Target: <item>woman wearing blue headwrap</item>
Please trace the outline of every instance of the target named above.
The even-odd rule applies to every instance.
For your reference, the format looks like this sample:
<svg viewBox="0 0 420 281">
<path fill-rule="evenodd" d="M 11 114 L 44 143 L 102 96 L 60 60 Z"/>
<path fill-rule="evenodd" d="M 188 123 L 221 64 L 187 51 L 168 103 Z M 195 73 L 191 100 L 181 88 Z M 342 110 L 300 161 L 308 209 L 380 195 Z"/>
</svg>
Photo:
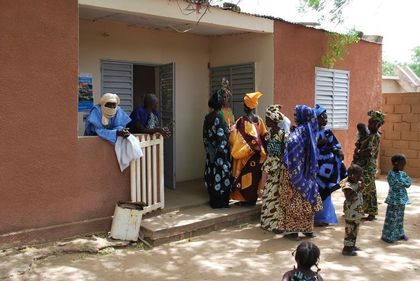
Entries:
<svg viewBox="0 0 420 281">
<path fill-rule="evenodd" d="M 322 203 L 319 195 L 316 181 L 316 177 L 318 172 L 318 151 L 316 142 L 318 130 L 318 122 L 314 110 L 308 106 L 302 105 L 297 105 L 295 109 L 295 121 L 297 126 L 289 136 L 286 145 L 284 155 L 284 165 L 286 166 L 291 187 L 290 191 L 286 192 L 287 200 L 288 204 L 285 206 L 283 226 L 285 231 L 289 233 L 285 237 L 294 239 L 298 239 L 298 232 L 302 232 L 308 237 L 313 237 L 314 214 L 322 208 Z"/>
<path fill-rule="evenodd" d="M 342 152 L 340 143 L 333 134 L 332 130 L 325 128 L 328 122 L 328 116 L 325 108 L 316 103 L 315 110 L 319 126 L 317 147 L 319 151 L 319 160 L 318 158 L 319 171 L 317 177 L 317 182 L 320 194 L 323 201 L 323 209 L 315 214 L 315 226 L 325 226 L 331 224 L 337 224 L 338 222 L 333 203 L 331 199 L 331 193 L 340 188 L 339 184 L 347 175 L 346 168 L 343 162 L 344 157 Z"/>
</svg>

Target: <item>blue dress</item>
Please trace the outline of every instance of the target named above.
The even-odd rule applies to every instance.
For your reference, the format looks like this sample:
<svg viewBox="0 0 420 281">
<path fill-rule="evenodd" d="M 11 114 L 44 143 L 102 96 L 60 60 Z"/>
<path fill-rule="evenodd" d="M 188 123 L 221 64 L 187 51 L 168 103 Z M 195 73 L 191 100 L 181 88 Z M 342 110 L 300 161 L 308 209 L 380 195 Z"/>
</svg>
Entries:
<svg viewBox="0 0 420 281">
<path fill-rule="evenodd" d="M 339 156 L 334 153 L 336 151 L 341 150 L 341 146 L 331 130 L 329 129 L 321 128 L 318 133 L 318 137 L 320 140 L 324 139 L 328 140 L 326 144 L 319 148 L 319 156 L 318 160 L 319 170 L 317 177 L 318 188 L 323 201 L 323 209 L 315 214 L 315 223 L 337 224 L 338 222 L 331 196 L 332 192 L 339 188 L 339 184 L 347 175 L 345 166 Z"/>
<path fill-rule="evenodd" d="M 117 139 L 117 131 L 125 128 L 127 124 L 131 121 L 130 117 L 118 106 L 114 117 L 109 119 L 109 123 L 106 127 L 102 123 L 102 114 L 100 105 L 95 105 L 91 110 L 89 115 L 86 121 L 85 136 L 98 136 L 105 140 L 115 144 Z"/>
<path fill-rule="evenodd" d="M 155 111 L 148 113 L 146 109 L 142 106 L 141 106 L 132 111 L 130 115 L 131 122 L 127 125 L 130 129 L 131 134 L 132 133 L 141 133 L 137 130 L 136 123 L 140 122 L 143 126 L 144 127 L 148 129 L 153 129 L 157 127 L 160 127 L 160 116 L 159 112 Z"/>
<path fill-rule="evenodd" d="M 388 205 L 387 207 L 385 220 L 381 239 L 387 242 L 391 243 L 400 240 L 404 239 L 405 235 L 404 230 L 404 217 L 405 205 L 409 204 L 409 200 L 406 189 L 411 186 L 411 178 L 403 171 L 398 171 L 396 172 L 391 170 L 388 174 L 387 178 L 389 185 L 389 192 L 387 197 L 385 201 Z"/>
<path fill-rule="evenodd" d="M 204 175 L 205 185 L 209 195 L 209 203 L 212 208 L 225 208 L 229 207 L 230 192 L 232 187 L 231 164 L 229 141 L 229 128 L 223 117 L 220 113 L 213 112 L 206 115 L 203 126 L 203 140 L 206 153 L 206 159 Z"/>
</svg>

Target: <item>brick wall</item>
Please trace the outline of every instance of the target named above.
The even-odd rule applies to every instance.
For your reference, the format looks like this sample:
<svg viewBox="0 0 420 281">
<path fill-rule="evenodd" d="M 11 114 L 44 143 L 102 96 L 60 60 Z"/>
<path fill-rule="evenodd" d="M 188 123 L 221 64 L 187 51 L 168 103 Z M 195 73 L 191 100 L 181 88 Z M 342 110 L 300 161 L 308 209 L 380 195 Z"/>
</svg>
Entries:
<svg viewBox="0 0 420 281">
<path fill-rule="evenodd" d="M 406 169 L 407 173 L 412 177 L 420 177 L 420 93 L 388 93 L 383 95 L 383 109 L 386 114 L 385 123 L 382 129 L 383 133 L 381 143 L 380 166 L 383 174 L 387 173 L 392 167 L 390 159 L 395 153 L 402 153 L 406 155 L 408 161 Z"/>
</svg>

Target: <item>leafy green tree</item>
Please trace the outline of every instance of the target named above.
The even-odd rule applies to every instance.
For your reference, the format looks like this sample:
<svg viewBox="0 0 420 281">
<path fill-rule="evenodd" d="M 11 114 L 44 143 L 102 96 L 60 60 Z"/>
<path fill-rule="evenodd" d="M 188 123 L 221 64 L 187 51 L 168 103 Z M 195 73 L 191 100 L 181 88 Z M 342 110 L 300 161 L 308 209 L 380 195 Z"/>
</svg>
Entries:
<svg viewBox="0 0 420 281">
<path fill-rule="evenodd" d="M 408 64 L 411 69 L 415 72 L 418 77 L 420 77 L 420 46 L 418 46 L 413 49 L 412 50 L 413 54 L 412 55 L 412 63 Z"/>
<path fill-rule="evenodd" d="M 395 75 L 394 70 L 396 63 L 394 63 L 387 61 L 383 61 L 382 64 L 382 75 L 387 76 L 393 76 Z"/>
<path fill-rule="evenodd" d="M 321 65 L 328 68 L 333 68 L 336 62 L 344 59 L 344 57 L 348 54 L 350 46 L 355 43 L 358 43 L 361 38 L 363 33 L 357 31 L 353 28 L 346 33 L 348 34 L 340 34 L 332 32 L 328 33 L 327 40 L 327 50 L 321 59 Z M 325 22 L 334 23 L 338 25 L 343 23 L 343 16 L 342 12 L 344 7 L 353 0 L 301 0 L 301 12 L 305 12 L 309 10 L 312 10 L 317 12 L 319 16 L 318 21 L 321 22 Z"/>
<path fill-rule="evenodd" d="M 320 17 L 320 21 L 327 21 L 334 22 L 338 24 L 343 22 L 342 12 L 344 7 L 353 0 L 301 0 L 301 10 L 304 11 L 308 9 L 314 10 L 319 13 L 328 12 Z"/>
</svg>

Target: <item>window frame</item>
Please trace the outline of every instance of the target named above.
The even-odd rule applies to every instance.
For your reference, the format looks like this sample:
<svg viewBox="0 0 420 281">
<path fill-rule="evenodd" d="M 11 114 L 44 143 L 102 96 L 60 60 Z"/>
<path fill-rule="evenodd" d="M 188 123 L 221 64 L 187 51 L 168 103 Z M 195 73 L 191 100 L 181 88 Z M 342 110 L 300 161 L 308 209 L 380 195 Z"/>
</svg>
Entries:
<svg viewBox="0 0 420 281">
<path fill-rule="evenodd" d="M 213 72 L 220 72 L 227 71 L 226 75 L 222 75 L 229 81 L 232 92 L 232 96 L 230 102 L 230 106 L 235 117 L 237 119 L 244 114 L 243 109 L 243 98 L 247 92 L 255 92 L 256 86 L 256 62 L 247 62 L 245 63 L 226 65 L 222 65 L 209 68 L 209 98 L 213 92 L 221 86 L 222 76 L 218 75 L 213 76 Z M 248 81 L 252 84 L 252 89 L 250 88 L 246 91 L 241 90 L 237 89 L 236 80 L 232 78 L 235 75 L 239 75 L 241 74 L 234 71 L 241 68 L 252 68 L 252 80 Z M 221 79 L 213 80 L 217 77 Z M 240 109 L 236 110 L 238 106 Z"/>
<path fill-rule="evenodd" d="M 348 130 L 350 121 L 349 117 L 350 107 L 350 70 L 331 69 L 329 68 L 315 67 L 315 73 L 314 78 L 315 82 L 314 95 L 315 104 L 318 103 L 322 106 L 322 103 L 318 102 L 318 73 L 319 71 L 332 72 L 332 105 L 331 112 L 328 112 L 328 117 L 329 121 L 326 127 L 330 129 L 337 130 Z M 336 86 L 335 84 L 336 74 L 343 74 L 347 75 L 347 94 L 346 117 L 346 125 L 342 126 L 334 126 L 334 119 L 336 118 L 334 115 L 335 105 L 336 92 L 335 88 Z"/>
</svg>

